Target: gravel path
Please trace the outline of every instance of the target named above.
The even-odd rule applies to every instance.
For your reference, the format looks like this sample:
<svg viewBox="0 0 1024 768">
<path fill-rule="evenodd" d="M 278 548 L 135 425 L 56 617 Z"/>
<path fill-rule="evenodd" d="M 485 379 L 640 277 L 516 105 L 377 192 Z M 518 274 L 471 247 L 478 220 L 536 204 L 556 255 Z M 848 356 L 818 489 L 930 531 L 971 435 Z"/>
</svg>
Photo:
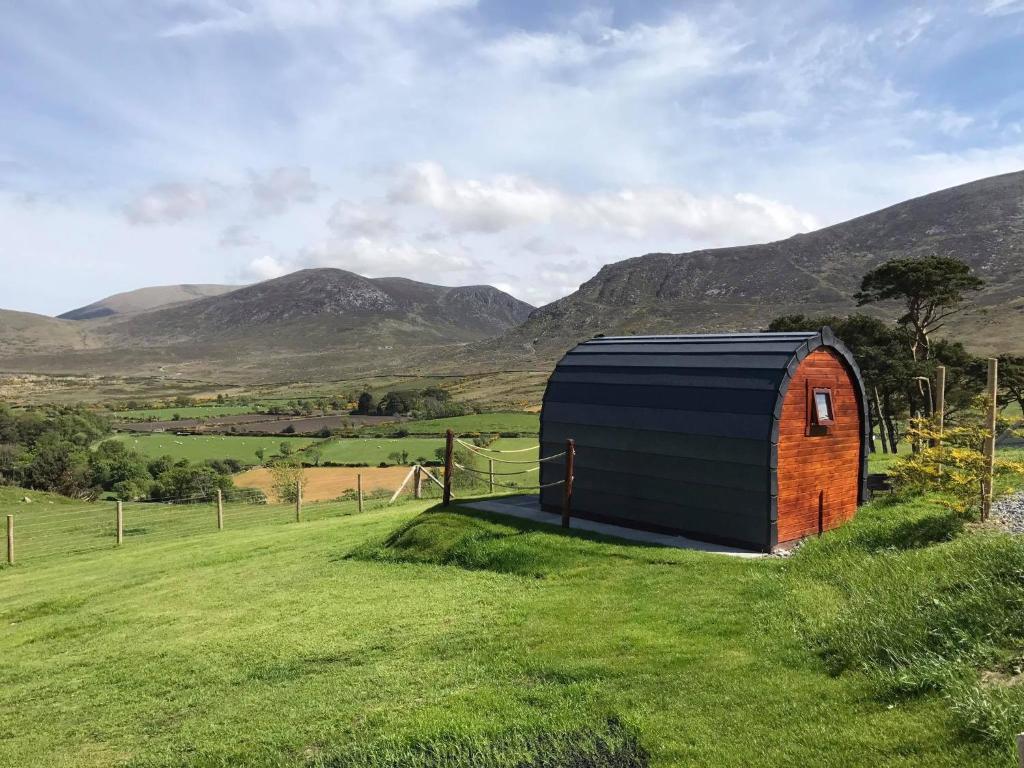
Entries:
<svg viewBox="0 0 1024 768">
<path fill-rule="evenodd" d="M 1024 534 L 1024 491 L 1001 498 L 994 502 L 992 508 L 992 517 L 997 520 L 1008 530 L 1014 533 Z"/>
</svg>

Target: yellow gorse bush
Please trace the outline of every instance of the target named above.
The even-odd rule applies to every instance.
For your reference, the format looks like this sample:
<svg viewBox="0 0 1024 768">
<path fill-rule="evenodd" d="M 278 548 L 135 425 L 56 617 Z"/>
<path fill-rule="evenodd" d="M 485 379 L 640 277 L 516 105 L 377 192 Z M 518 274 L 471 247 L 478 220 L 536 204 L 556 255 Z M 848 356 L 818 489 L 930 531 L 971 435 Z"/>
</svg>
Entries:
<svg viewBox="0 0 1024 768">
<path fill-rule="evenodd" d="M 915 494 L 938 491 L 946 495 L 950 504 L 959 511 L 966 514 L 980 509 L 988 462 L 982 448 L 990 432 L 981 424 L 961 423 L 949 425 L 940 431 L 937 419 L 933 417 L 916 417 L 910 420 L 907 432 L 908 441 L 918 446 L 918 450 L 897 462 L 890 471 L 890 479 L 897 491 Z M 1024 463 L 997 458 L 994 463 L 994 477 L 1024 472 Z M 978 411 L 983 412 L 987 400 L 982 396 L 976 404 Z M 997 425 L 997 432 L 1007 424 Z"/>
</svg>

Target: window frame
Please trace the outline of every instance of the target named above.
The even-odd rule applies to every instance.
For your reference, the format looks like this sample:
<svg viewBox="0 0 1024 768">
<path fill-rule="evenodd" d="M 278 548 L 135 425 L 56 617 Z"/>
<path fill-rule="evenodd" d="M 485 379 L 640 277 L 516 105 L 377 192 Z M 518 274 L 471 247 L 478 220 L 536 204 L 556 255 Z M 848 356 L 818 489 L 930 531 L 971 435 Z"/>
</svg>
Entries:
<svg viewBox="0 0 1024 768">
<path fill-rule="evenodd" d="M 831 387 L 816 386 L 811 389 L 810 415 L 811 413 L 811 426 L 830 427 L 835 424 L 836 413 L 835 412 L 833 391 Z M 819 394 L 824 394 L 827 399 L 827 403 L 829 414 L 828 418 L 821 418 L 819 412 L 817 399 Z"/>
</svg>

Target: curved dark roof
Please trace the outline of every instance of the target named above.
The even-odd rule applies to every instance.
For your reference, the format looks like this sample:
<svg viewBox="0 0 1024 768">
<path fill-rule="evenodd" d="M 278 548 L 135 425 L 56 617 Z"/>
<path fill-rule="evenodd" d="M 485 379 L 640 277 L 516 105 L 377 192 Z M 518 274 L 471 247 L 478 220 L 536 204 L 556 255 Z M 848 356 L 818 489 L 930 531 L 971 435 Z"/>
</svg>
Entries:
<svg viewBox="0 0 1024 768">
<path fill-rule="evenodd" d="M 702 511 L 704 518 L 736 517 L 737 541 L 762 541 L 766 534 L 753 529 L 763 525 L 765 509 L 774 521 L 779 418 L 788 385 L 801 361 L 817 347 L 830 347 L 844 360 L 856 384 L 865 433 L 868 425 L 861 375 L 852 354 L 827 328 L 809 332 L 600 337 L 581 343 L 565 355 L 550 378 L 544 397 L 541 427 L 541 455 L 557 454 L 566 438 L 578 441 L 576 494 L 582 508 L 634 503 L 637 496 L 646 500 L 652 526 L 662 526 L 668 518 L 683 514 L 698 522 L 701 514 L 686 515 L 682 507 Z M 542 463 L 542 484 L 559 480 L 557 461 Z M 543 491 L 542 503 L 555 505 L 560 488 Z M 756 509 L 761 511 L 759 521 L 745 520 Z M 865 477 L 866 453 L 862 456 L 861 477 Z"/>
</svg>

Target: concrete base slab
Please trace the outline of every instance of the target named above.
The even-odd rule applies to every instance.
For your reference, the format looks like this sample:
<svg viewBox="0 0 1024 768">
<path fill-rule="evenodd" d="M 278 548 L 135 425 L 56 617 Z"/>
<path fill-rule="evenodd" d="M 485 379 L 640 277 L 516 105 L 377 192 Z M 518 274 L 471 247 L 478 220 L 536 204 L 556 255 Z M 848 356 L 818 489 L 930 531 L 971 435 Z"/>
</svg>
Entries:
<svg viewBox="0 0 1024 768">
<path fill-rule="evenodd" d="M 605 523 L 573 518 L 570 530 L 582 530 L 631 541 L 676 548 L 747 558 L 765 557 L 765 553 L 694 540 L 681 536 L 651 532 Z M 537 496 L 519 495 L 490 500 L 464 503 L 460 506 L 501 515 L 506 515 L 538 523 L 561 527 L 561 515 L 542 510 Z"/>
</svg>

